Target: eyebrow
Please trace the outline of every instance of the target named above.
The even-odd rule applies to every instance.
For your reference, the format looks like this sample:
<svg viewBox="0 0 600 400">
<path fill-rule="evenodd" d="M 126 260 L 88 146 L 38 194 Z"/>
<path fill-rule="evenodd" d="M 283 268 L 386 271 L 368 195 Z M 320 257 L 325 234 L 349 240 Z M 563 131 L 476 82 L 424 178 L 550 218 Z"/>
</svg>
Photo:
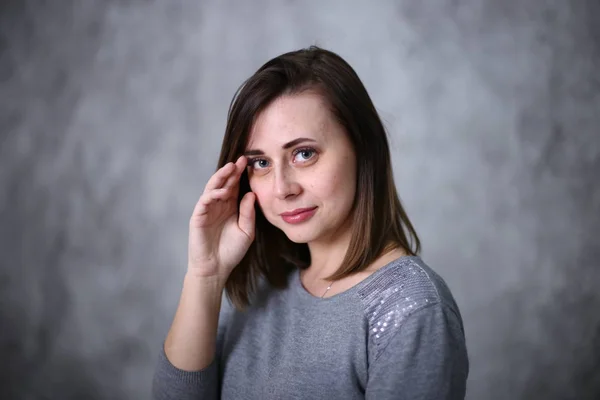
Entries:
<svg viewBox="0 0 600 400">
<path fill-rule="evenodd" d="M 282 149 L 288 149 L 298 144 L 305 142 L 316 142 L 316 140 L 308 138 L 298 138 L 296 139 L 291 141 L 287 143 L 282 146 Z M 243 156 L 249 156 L 264 155 L 264 151 L 257 149 L 252 149 L 244 152 Z"/>
</svg>

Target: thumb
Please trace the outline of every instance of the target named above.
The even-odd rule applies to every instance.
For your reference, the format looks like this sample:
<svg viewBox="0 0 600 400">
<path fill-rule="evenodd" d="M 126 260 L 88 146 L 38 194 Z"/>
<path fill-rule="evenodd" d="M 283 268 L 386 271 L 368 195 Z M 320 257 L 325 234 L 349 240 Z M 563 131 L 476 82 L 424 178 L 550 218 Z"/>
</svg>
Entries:
<svg viewBox="0 0 600 400">
<path fill-rule="evenodd" d="M 247 192 L 243 197 L 240 203 L 239 217 L 238 224 L 239 228 L 252 240 L 254 240 L 255 230 L 255 211 L 254 206 L 255 198 L 255 194 L 251 192 Z"/>
</svg>

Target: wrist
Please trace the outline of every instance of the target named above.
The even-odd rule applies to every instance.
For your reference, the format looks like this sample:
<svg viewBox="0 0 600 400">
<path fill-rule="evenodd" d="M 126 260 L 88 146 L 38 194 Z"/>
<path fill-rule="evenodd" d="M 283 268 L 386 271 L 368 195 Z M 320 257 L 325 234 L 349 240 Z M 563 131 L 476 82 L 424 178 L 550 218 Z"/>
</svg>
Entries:
<svg viewBox="0 0 600 400">
<path fill-rule="evenodd" d="M 226 279 L 223 279 L 223 277 L 216 275 L 207 275 L 199 272 L 189 268 L 185 275 L 184 280 L 184 285 L 191 285 L 198 288 L 201 288 L 204 292 L 221 294 L 225 287 Z"/>
</svg>

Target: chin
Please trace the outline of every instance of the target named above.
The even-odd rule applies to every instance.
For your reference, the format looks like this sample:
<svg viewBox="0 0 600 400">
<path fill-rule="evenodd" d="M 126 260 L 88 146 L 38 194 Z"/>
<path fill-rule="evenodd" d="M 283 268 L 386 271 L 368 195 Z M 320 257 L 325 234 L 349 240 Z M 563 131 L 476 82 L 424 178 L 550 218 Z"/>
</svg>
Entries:
<svg viewBox="0 0 600 400">
<path fill-rule="evenodd" d="M 292 236 L 286 234 L 287 238 L 292 242 L 298 244 L 305 244 L 311 241 L 310 239 L 304 238 L 300 238 Z"/>
<path fill-rule="evenodd" d="M 318 236 L 318 233 L 311 229 L 307 227 L 299 227 L 289 226 L 284 229 L 280 228 L 284 233 L 289 240 L 295 243 L 300 244 L 311 242 L 315 240 Z"/>
</svg>

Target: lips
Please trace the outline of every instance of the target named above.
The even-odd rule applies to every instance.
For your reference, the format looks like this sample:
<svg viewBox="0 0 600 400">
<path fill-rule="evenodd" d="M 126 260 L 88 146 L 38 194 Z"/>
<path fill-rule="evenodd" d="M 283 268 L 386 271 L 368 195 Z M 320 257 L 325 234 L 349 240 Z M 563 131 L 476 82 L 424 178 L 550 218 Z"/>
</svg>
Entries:
<svg viewBox="0 0 600 400">
<path fill-rule="evenodd" d="M 305 221 L 311 218 L 316 212 L 317 207 L 313 207 L 311 208 L 305 208 L 297 209 L 287 212 L 281 214 L 282 219 L 287 223 L 292 224 L 297 224 Z"/>
<path fill-rule="evenodd" d="M 283 217 L 294 216 L 310 211 L 311 211 L 317 208 L 318 207 L 314 207 L 310 208 L 301 208 L 279 214 Z"/>
</svg>

